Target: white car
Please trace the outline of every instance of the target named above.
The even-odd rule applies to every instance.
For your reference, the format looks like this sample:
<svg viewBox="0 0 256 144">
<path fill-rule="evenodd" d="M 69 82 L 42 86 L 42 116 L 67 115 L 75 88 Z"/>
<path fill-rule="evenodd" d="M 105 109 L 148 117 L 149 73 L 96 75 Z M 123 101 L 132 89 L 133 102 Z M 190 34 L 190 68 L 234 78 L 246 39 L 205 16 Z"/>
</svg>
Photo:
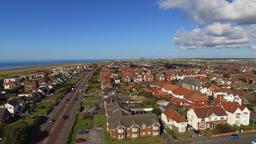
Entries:
<svg viewBox="0 0 256 144">
<path fill-rule="evenodd" d="M 256 139 L 252 141 L 251 144 L 256 144 Z"/>
</svg>

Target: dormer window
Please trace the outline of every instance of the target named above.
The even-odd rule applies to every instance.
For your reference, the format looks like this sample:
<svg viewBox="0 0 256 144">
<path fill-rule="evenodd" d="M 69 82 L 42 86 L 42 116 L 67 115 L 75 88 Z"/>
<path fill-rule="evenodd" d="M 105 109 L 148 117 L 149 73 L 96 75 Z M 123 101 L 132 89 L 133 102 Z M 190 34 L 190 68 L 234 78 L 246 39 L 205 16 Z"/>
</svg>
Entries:
<svg viewBox="0 0 256 144">
<path fill-rule="evenodd" d="M 142 126 L 143 130 L 144 129 L 147 127 L 144 123 Z"/>
</svg>

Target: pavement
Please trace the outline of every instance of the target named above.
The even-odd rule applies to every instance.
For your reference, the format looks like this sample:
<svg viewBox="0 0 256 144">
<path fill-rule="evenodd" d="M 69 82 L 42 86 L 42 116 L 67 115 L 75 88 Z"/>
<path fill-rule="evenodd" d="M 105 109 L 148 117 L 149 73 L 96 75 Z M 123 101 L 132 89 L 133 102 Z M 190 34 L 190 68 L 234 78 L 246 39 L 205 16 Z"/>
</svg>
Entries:
<svg viewBox="0 0 256 144">
<path fill-rule="evenodd" d="M 47 135 L 43 140 L 38 143 L 43 144 L 66 144 L 69 138 L 69 136 L 72 130 L 72 127 L 74 123 L 76 118 L 77 110 L 79 108 L 82 98 L 83 95 L 89 80 L 92 76 L 93 72 L 93 71 L 89 72 L 83 76 L 82 77 L 77 84 L 75 90 L 71 92 L 64 96 L 64 97 L 61 101 L 53 110 L 49 115 L 47 115 L 48 119 L 49 120 L 45 123 L 41 125 L 41 131 L 43 131 L 47 133 Z M 62 118 L 65 114 L 69 117 L 66 119 Z M 50 120 L 55 120 L 55 122 L 50 122 Z"/>
</svg>

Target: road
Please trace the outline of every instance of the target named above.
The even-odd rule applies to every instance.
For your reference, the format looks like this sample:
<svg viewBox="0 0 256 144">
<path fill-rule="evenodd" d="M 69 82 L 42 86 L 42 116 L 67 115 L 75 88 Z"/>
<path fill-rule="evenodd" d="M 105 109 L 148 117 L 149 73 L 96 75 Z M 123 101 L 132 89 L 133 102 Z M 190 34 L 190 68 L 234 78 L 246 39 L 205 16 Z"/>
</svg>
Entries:
<svg viewBox="0 0 256 144">
<path fill-rule="evenodd" d="M 77 108 L 79 108 L 82 98 L 82 96 L 90 78 L 92 77 L 93 71 L 89 72 L 83 76 L 82 77 L 77 84 L 75 90 L 67 94 L 48 116 L 48 121 L 42 125 L 41 126 L 41 130 L 46 132 L 49 134 L 40 142 L 38 143 L 42 144 L 63 144 L 67 143 L 70 134 L 72 130 L 72 125 L 73 125 L 76 118 L 77 110 Z M 62 118 L 65 114 L 69 117 L 66 119 Z M 50 122 L 50 120 L 55 120 L 55 122 Z"/>
<path fill-rule="evenodd" d="M 204 138 L 196 139 L 192 141 L 175 142 L 171 142 L 174 144 L 251 144 L 252 141 L 256 139 L 256 133 L 245 133 L 247 134 L 242 134 L 241 133 L 240 138 L 236 139 L 232 139 L 228 136 L 216 137 Z"/>
</svg>

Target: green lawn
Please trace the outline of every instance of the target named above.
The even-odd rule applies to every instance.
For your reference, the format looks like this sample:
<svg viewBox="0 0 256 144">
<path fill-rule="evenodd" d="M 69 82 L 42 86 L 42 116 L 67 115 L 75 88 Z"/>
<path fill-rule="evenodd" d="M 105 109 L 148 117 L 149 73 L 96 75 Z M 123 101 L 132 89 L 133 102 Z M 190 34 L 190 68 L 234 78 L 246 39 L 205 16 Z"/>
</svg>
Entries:
<svg viewBox="0 0 256 144">
<path fill-rule="evenodd" d="M 109 141 L 105 141 L 105 144 L 142 144 L 156 142 L 162 142 L 161 138 L 159 137 L 150 137 L 148 138 L 142 138 L 130 140 L 112 141 L 114 140 Z"/>
<path fill-rule="evenodd" d="M 67 89 L 67 87 L 63 87 L 58 89 L 54 92 L 54 95 L 48 96 L 38 105 L 37 106 L 34 110 L 34 112 L 32 112 L 32 115 L 36 116 L 45 115 L 46 115 L 48 110 L 55 104 L 58 99 L 60 99 L 61 96 L 63 96 Z"/>
<path fill-rule="evenodd" d="M 104 114 L 97 114 L 96 116 L 95 114 L 96 126 L 96 127 L 103 128 L 106 124 L 106 115 Z"/>
</svg>

